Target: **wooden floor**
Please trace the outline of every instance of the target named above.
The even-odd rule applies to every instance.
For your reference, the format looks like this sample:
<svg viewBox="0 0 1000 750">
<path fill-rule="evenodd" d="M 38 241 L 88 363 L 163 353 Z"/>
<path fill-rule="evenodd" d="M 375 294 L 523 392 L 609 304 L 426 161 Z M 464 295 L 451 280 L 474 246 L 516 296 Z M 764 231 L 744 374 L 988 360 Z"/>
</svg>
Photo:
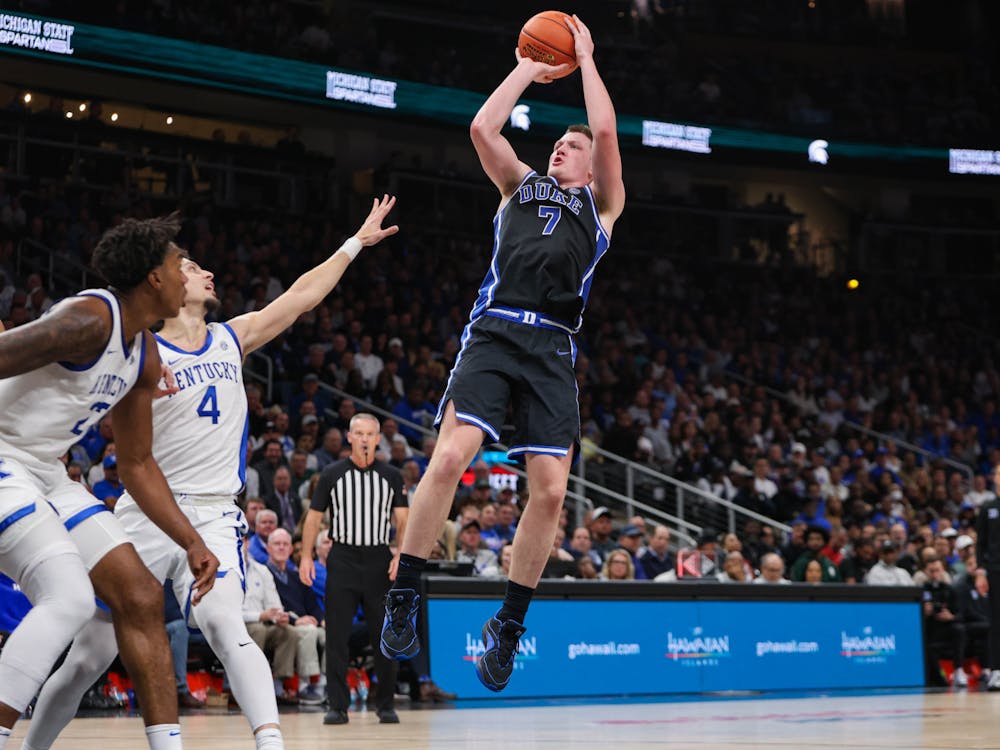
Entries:
<svg viewBox="0 0 1000 750">
<path fill-rule="evenodd" d="M 458 703 L 456 708 L 412 711 L 400 706 L 400 725 L 380 725 L 372 712 L 351 713 L 348 726 L 322 726 L 322 712 L 282 714 L 282 723 L 287 750 L 318 750 L 325 748 L 416 750 L 424 748 L 466 748 L 487 750 L 673 748 L 721 749 L 834 748 L 841 750 L 885 750 L 889 748 L 1000 748 L 1000 693 L 909 693 L 901 694 L 838 695 L 795 698 L 700 699 L 649 703 L 600 702 L 473 707 Z M 124 717 L 75 719 L 54 746 L 58 750 L 141 750 L 146 747 L 140 719 Z M 253 750 L 254 744 L 241 714 L 204 711 L 182 717 L 185 750 Z M 18 724 L 8 750 L 19 747 L 29 722 Z"/>
</svg>

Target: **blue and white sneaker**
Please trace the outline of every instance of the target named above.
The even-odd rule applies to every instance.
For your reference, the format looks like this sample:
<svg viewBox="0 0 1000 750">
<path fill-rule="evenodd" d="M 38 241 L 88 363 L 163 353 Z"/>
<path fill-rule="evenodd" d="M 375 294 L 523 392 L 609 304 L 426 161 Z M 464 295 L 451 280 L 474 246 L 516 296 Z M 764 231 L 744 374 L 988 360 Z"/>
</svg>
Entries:
<svg viewBox="0 0 1000 750">
<path fill-rule="evenodd" d="M 513 671 L 515 658 L 519 649 L 519 639 L 526 629 L 522 624 L 514 620 L 501 621 L 495 617 L 491 617 L 483 627 L 482 636 L 486 651 L 476 664 L 477 675 L 481 683 L 491 691 L 498 692 L 506 687 Z"/>
<path fill-rule="evenodd" d="M 385 613 L 380 642 L 380 651 L 388 658 L 398 660 L 409 660 L 420 652 L 420 645 L 416 630 L 416 622 L 420 596 L 412 589 L 392 589 L 385 596 Z"/>
</svg>

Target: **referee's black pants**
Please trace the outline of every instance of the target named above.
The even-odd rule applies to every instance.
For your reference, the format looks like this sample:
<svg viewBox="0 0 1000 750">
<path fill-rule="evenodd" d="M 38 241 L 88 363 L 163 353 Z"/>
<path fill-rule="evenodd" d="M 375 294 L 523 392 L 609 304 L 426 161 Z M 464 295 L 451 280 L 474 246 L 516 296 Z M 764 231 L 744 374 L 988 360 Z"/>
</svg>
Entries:
<svg viewBox="0 0 1000 750">
<path fill-rule="evenodd" d="M 986 668 L 992 669 L 1000 669 L 1000 571 L 989 570 L 987 576 L 989 587 L 989 593 L 988 598 L 990 614 L 990 625 L 987 639 L 988 643 Z"/>
<path fill-rule="evenodd" d="M 388 546 L 357 546 L 334 543 L 327 557 L 326 612 L 327 691 L 330 709 L 347 711 L 351 703 L 349 688 L 346 679 L 349 662 L 349 644 L 354 616 L 360 603 L 367 624 L 370 642 L 374 648 L 376 687 L 375 701 L 378 711 L 393 708 L 398 663 L 383 656 L 379 646 L 384 615 L 384 599 L 391 585 L 388 575 L 388 567 L 392 557 Z"/>
</svg>

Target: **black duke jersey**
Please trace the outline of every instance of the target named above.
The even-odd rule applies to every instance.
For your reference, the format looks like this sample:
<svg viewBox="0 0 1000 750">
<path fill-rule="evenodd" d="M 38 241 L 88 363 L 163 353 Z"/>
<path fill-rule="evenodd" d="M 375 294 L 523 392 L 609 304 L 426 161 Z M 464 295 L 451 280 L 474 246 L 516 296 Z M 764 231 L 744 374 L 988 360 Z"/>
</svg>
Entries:
<svg viewBox="0 0 1000 750">
<path fill-rule="evenodd" d="M 610 239 L 600 222 L 592 191 L 589 186 L 562 189 L 554 178 L 531 171 L 524 179 L 512 197 L 494 218 L 494 248 L 490 266 L 482 285 L 470 318 L 474 321 L 494 306 L 533 311 L 562 322 L 574 331 L 579 329 L 595 268 L 602 255 L 607 251 Z"/>
</svg>

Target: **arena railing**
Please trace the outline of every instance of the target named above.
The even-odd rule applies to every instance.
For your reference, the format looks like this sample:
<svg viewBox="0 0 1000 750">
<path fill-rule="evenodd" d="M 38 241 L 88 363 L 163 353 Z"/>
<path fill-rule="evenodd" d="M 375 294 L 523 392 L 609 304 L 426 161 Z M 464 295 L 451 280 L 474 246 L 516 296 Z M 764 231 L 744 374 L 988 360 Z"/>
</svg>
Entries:
<svg viewBox="0 0 1000 750">
<path fill-rule="evenodd" d="M 941 462 L 961 473 L 970 487 L 974 476 L 972 468 L 965 464 L 936 454 L 908 441 L 902 440 L 889 434 L 874 430 L 854 421 L 844 420 L 841 425 L 886 443 L 893 443 L 900 449 L 912 452 L 922 457 L 929 465 L 937 462 Z M 798 408 L 796 403 L 787 394 L 730 371 L 722 371 L 724 376 L 748 386 L 760 388 L 773 397 Z"/>
<path fill-rule="evenodd" d="M 40 275 L 50 293 L 55 292 L 62 296 L 101 283 L 100 278 L 84 264 L 70 256 L 59 256 L 49 247 L 29 238 L 23 238 L 18 243 L 15 253 L 15 274 L 22 279 L 35 272 Z"/>
<path fill-rule="evenodd" d="M 600 477 L 599 486 L 606 488 L 602 491 L 611 497 L 620 496 L 632 499 L 624 505 L 627 515 L 632 515 L 632 505 L 639 507 L 643 505 L 637 498 L 647 497 L 662 511 L 671 513 L 684 523 L 694 526 L 738 533 L 748 521 L 755 521 L 787 534 L 792 530 L 789 526 L 777 520 L 758 513 L 645 465 L 632 461 L 589 443 L 582 450 L 583 460 L 578 461 L 571 482 L 592 486 L 592 482 L 586 479 L 588 473 Z M 592 453 L 594 457 L 588 458 L 587 453 Z M 620 486 L 621 492 L 615 491 Z"/>
<path fill-rule="evenodd" d="M 625 480 L 624 488 L 615 487 L 614 478 L 584 458 L 577 462 L 577 469 L 571 477 L 567 497 L 575 502 L 580 516 L 596 504 L 606 504 L 620 509 L 626 518 L 638 514 L 671 527 L 680 541 L 695 546 L 697 539 L 707 528 L 736 532 L 749 520 L 773 527 L 776 531 L 789 533 L 790 527 L 774 519 L 757 513 L 662 473 L 594 446 L 588 446 L 587 451 L 594 450 L 604 461 L 603 470 L 612 465 L 620 468 Z M 339 389 L 321 382 L 321 389 L 341 399 L 348 398 L 383 418 L 389 417 L 425 436 L 436 436 L 436 432 L 425 425 L 412 422 Z M 504 465 L 507 469 L 526 482 L 526 473 L 517 465 Z M 639 489 L 659 487 L 661 491 L 644 495 Z M 591 473 L 598 481 L 587 478 L 588 466 Z M 503 443 L 497 443 L 498 450 L 507 450 Z"/>
<path fill-rule="evenodd" d="M 701 527 L 677 517 L 660 509 L 636 501 L 593 482 L 585 481 L 582 486 L 567 490 L 567 497 L 575 503 L 578 517 L 582 518 L 587 511 L 592 510 L 595 505 L 593 499 L 581 490 L 587 489 L 607 495 L 616 504 L 643 511 L 652 521 L 671 526 L 678 539 L 693 545 L 702 531 Z M 436 431 L 425 425 L 408 420 L 373 404 L 327 384 L 320 382 L 321 389 L 341 399 L 347 398 L 353 400 L 355 404 L 384 418 L 391 418 L 401 424 L 418 432 L 422 435 L 436 437 Z M 527 476 L 524 470 L 516 465 L 504 464 L 504 468 L 518 476 L 520 480 L 526 483 Z M 507 447 L 501 443 L 496 443 L 497 450 L 506 451 Z M 327 409 L 328 416 L 337 417 L 336 411 Z M 424 456 L 419 450 L 413 449 L 415 454 Z"/>
<path fill-rule="evenodd" d="M 0 129 L 0 145 L 7 144 L 12 158 L 7 167 L 11 176 L 19 178 L 39 172 L 46 179 L 105 190 L 107 185 L 89 178 L 110 164 L 126 171 L 130 183 L 135 184 L 143 195 L 152 198 L 178 200 L 188 191 L 212 193 L 217 205 L 234 206 L 259 200 L 255 186 L 258 181 L 271 182 L 284 210 L 300 212 L 305 198 L 304 180 L 315 159 L 296 162 L 273 156 L 273 149 L 210 142 L 175 136 L 97 126 L 47 123 L 49 130 L 45 137 L 30 134 L 30 128 L 21 123 Z M 66 157 L 56 166 L 49 163 L 60 152 Z M 87 141 L 100 141 L 98 146 Z"/>
</svg>

